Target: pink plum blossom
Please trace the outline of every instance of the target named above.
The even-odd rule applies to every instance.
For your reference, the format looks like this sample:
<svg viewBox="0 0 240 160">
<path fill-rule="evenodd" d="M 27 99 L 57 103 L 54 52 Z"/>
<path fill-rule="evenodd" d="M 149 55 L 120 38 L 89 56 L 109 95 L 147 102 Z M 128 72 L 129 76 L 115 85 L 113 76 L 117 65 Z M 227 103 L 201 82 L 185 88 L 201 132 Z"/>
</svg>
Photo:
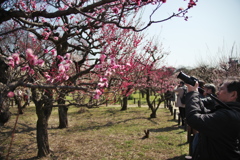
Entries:
<svg viewBox="0 0 240 160">
<path fill-rule="evenodd" d="M 29 48 L 26 50 L 26 59 L 29 60 L 34 58 L 33 50 Z"/>
<path fill-rule="evenodd" d="M 29 72 L 29 74 L 34 75 L 35 73 L 36 72 L 32 69 L 30 69 Z"/>
<path fill-rule="evenodd" d="M 67 71 L 71 68 L 70 67 L 69 63 L 68 63 L 64 65 L 66 71 Z"/>
<path fill-rule="evenodd" d="M 66 59 L 69 60 L 70 60 L 70 55 L 71 57 L 70 53 L 67 53 L 65 56 Z"/>
<path fill-rule="evenodd" d="M 42 67 L 43 67 L 45 62 L 43 61 L 45 60 L 39 59 L 37 62 L 38 65 Z"/>
<path fill-rule="evenodd" d="M 108 87 L 108 82 L 103 82 L 105 83 L 98 83 L 98 87 L 103 88 L 104 87 Z"/>
<path fill-rule="evenodd" d="M 65 62 L 68 64 L 72 64 L 73 63 L 72 60 L 66 60 Z"/>
<path fill-rule="evenodd" d="M 99 82 L 100 81 L 101 82 L 105 82 L 109 79 L 105 78 L 100 78 Z"/>
<path fill-rule="evenodd" d="M 20 58 L 18 53 L 14 53 L 12 56 L 15 63 L 15 64 L 19 64 L 20 62 Z"/>
<path fill-rule="evenodd" d="M 99 65 L 95 65 L 95 68 L 102 68 L 102 65 L 100 63 Z"/>
<path fill-rule="evenodd" d="M 10 91 L 11 92 L 8 92 L 7 96 L 10 98 L 14 97 L 14 92 Z"/>
<path fill-rule="evenodd" d="M 31 34 L 30 32 L 29 37 L 34 38 L 34 34 Z"/>
<path fill-rule="evenodd" d="M 44 53 L 48 53 L 49 51 L 46 49 L 44 49 Z"/>
<path fill-rule="evenodd" d="M 102 91 L 98 89 L 96 89 L 95 92 L 94 99 L 99 99 L 101 94 L 102 94 Z"/>
<path fill-rule="evenodd" d="M 65 68 L 63 64 L 59 64 L 59 72 L 61 73 L 65 72 Z"/>
<path fill-rule="evenodd" d="M 53 49 L 51 50 L 52 56 L 57 56 L 57 52 L 56 49 Z"/>
<path fill-rule="evenodd" d="M 133 66 L 129 63 L 126 63 L 127 68 L 128 67 L 129 67 Z"/>
<path fill-rule="evenodd" d="M 26 71 L 30 70 L 30 67 L 27 65 L 21 68 L 22 71 Z"/>
<path fill-rule="evenodd" d="M 60 61 L 61 63 L 64 59 L 61 55 L 57 55 L 57 57 Z"/>
<path fill-rule="evenodd" d="M 105 72 L 105 76 L 109 76 L 113 74 L 112 73 L 109 69 Z"/>
<path fill-rule="evenodd" d="M 100 62 L 103 63 L 106 57 L 105 53 L 104 55 L 103 53 L 100 57 Z"/>
<path fill-rule="evenodd" d="M 68 80 L 69 78 L 69 76 L 65 74 L 64 73 L 63 78 L 64 80 Z"/>
<path fill-rule="evenodd" d="M 113 12 L 117 14 L 119 11 L 120 10 L 116 7 L 115 7 L 111 10 L 113 10 Z"/>
</svg>

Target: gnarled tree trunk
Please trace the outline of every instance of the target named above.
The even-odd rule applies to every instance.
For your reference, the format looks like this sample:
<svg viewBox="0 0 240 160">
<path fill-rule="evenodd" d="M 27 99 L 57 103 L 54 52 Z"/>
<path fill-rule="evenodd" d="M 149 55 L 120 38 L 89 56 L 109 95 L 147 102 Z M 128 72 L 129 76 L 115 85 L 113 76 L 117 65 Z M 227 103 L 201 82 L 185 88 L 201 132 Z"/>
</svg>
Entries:
<svg viewBox="0 0 240 160">
<path fill-rule="evenodd" d="M 45 91 L 44 97 L 43 95 L 40 100 L 36 100 L 38 99 L 36 89 L 32 89 L 33 97 L 33 102 L 35 103 L 36 109 L 36 113 L 38 118 L 37 123 L 37 143 L 38 151 L 37 156 L 40 157 L 45 157 L 50 154 L 50 151 L 48 137 L 48 129 L 47 131 L 48 125 L 48 121 L 52 111 L 52 100 L 51 102 L 52 97 L 52 93 L 49 89 L 46 93 Z"/>
<path fill-rule="evenodd" d="M 8 122 L 11 116 L 11 111 L 10 113 L 9 109 L 10 104 L 8 98 L 2 96 L 4 95 L 0 94 L 0 126 L 1 126 Z"/>
<path fill-rule="evenodd" d="M 50 154 L 50 151 L 48 137 L 48 132 L 47 128 L 48 126 L 48 119 L 46 114 L 49 114 L 49 111 L 45 109 L 40 109 L 42 108 L 41 105 L 38 104 L 36 107 L 37 109 L 37 114 L 38 118 L 37 123 L 37 140 L 38 152 L 37 156 L 40 157 L 44 157 Z"/>
<path fill-rule="evenodd" d="M 62 106 L 58 108 L 59 120 L 59 127 L 57 128 L 67 128 L 68 126 L 68 118 L 67 114 L 68 110 L 68 107 L 64 106 Z M 58 104 L 65 104 L 65 98 L 64 100 L 65 96 L 65 95 L 64 93 L 60 93 L 58 101 Z"/>
</svg>

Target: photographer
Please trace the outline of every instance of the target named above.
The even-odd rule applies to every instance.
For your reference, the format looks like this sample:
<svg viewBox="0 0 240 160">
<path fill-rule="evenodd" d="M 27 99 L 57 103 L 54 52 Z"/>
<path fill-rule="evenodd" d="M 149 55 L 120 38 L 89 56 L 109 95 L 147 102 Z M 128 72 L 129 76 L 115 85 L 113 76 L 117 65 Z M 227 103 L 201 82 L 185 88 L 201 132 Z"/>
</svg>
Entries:
<svg viewBox="0 0 240 160">
<path fill-rule="evenodd" d="M 240 81 L 227 81 L 222 84 L 217 94 L 218 99 L 223 102 L 227 105 L 227 107 L 220 103 L 216 106 L 214 111 L 209 112 L 210 110 L 206 109 L 199 95 L 198 88 L 198 82 L 196 81 L 194 86 L 186 84 L 188 88 L 188 92 L 186 96 L 186 118 L 189 125 L 193 128 L 199 131 L 199 142 L 192 156 L 194 160 L 239 160 L 240 158 L 240 109 Z"/>
<path fill-rule="evenodd" d="M 199 87 L 198 89 L 198 92 L 201 91 L 200 94 L 201 101 L 202 101 L 205 108 L 210 110 L 209 113 L 210 111 L 215 109 L 216 104 L 217 104 L 214 99 L 212 99 L 210 95 L 212 95 L 216 97 L 216 88 L 214 84 L 209 83 L 202 85 L 203 89 L 202 91 Z M 199 134 L 199 132 L 194 129 L 193 128 L 193 133 L 194 137 L 192 143 L 192 153 L 193 153 L 195 149 L 197 144 L 198 144 Z M 201 96 L 202 94 L 202 98 Z"/>
</svg>

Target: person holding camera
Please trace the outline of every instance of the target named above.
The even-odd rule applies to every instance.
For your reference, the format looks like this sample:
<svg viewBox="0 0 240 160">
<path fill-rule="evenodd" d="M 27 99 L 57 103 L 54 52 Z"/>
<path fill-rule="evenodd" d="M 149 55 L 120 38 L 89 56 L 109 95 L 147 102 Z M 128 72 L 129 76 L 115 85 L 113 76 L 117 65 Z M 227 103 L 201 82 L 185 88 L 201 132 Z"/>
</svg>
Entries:
<svg viewBox="0 0 240 160">
<path fill-rule="evenodd" d="M 210 109 L 208 110 L 212 110 L 215 109 L 216 101 L 212 99 L 210 95 L 212 95 L 216 97 L 216 89 L 215 85 L 210 83 L 207 83 L 202 86 L 203 89 L 198 88 L 198 92 L 200 93 L 199 97 L 200 97 L 202 102 L 203 102 L 205 108 Z M 192 143 L 192 152 L 190 153 L 193 153 L 195 149 L 198 142 L 199 136 L 198 137 L 199 132 L 197 130 L 193 129 L 193 133 L 194 137 Z M 202 92 L 199 92 L 200 91 Z"/>
<path fill-rule="evenodd" d="M 186 103 L 185 107 L 186 113 L 186 118 L 189 125 L 193 128 L 199 131 L 199 137 L 198 143 L 194 152 L 191 159 L 198 160 L 240 160 L 240 81 L 227 81 L 223 83 L 217 93 L 218 103 L 214 108 L 214 110 L 210 110 L 204 107 L 202 100 L 199 96 L 198 87 L 198 81 L 196 81 L 194 86 L 192 85 L 186 84 L 188 88 L 188 92 L 186 96 Z"/>
</svg>

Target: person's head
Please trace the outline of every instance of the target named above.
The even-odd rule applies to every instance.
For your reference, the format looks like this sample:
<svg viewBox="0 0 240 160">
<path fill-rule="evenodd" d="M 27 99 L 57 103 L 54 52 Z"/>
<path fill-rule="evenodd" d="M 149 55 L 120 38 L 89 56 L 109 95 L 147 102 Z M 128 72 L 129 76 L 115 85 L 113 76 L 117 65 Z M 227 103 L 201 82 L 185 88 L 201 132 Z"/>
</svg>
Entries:
<svg viewBox="0 0 240 160">
<path fill-rule="evenodd" d="M 203 86 L 204 91 L 203 95 L 204 94 L 205 97 L 207 94 L 211 94 L 215 95 L 216 93 L 216 88 L 214 84 L 208 83 Z"/>
<path fill-rule="evenodd" d="M 199 80 L 198 83 L 199 83 L 199 87 L 202 88 L 204 87 L 205 83 L 203 80 Z"/>
<path fill-rule="evenodd" d="M 184 86 L 185 83 L 182 81 L 180 81 L 179 85 L 180 83 L 180 87 Z"/>
<path fill-rule="evenodd" d="M 225 82 L 221 85 L 217 94 L 218 99 L 224 102 L 240 102 L 240 82 L 235 80 L 233 81 L 227 81 Z"/>
<path fill-rule="evenodd" d="M 205 83 L 204 81 L 200 80 L 197 82 L 199 83 L 199 87 L 202 88 L 203 88 L 203 87 Z M 204 94 L 203 90 L 199 89 L 198 88 L 198 92 L 202 95 L 204 95 Z"/>
</svg>

